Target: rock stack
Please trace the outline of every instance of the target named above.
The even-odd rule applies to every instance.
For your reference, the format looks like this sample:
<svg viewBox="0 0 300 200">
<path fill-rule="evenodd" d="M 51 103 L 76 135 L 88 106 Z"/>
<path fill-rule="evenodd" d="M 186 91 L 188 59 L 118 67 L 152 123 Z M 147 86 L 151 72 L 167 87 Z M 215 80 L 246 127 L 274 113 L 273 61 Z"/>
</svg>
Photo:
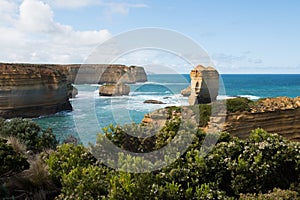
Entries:
<svg viewBox="0 0 300 200">
<path fill-rule="evenodd" d="M 99 95 L 102 96 L 117 96 L 128 95 L 130 91 L 130 87 L 128 85 L 121 83 L 117 83 L 119 84 L 107 84 L 100 86 L 99 91 Z"/>
<path fill-rule="evenodd" d="M 189 95 L 189 104 L 192 105 L 198 104 L 209 103 L 215 101 L 218 95 L 219 83 L 219 73 L 213 67 L 209 67 L 205 68 L 204 66 L 200 65 L 199 65 L 193 69 L 190 73 L 191 81 L 191 85 L 186 89 L 182 91 L 182 95 L 187 96 Z"/>
</svg>

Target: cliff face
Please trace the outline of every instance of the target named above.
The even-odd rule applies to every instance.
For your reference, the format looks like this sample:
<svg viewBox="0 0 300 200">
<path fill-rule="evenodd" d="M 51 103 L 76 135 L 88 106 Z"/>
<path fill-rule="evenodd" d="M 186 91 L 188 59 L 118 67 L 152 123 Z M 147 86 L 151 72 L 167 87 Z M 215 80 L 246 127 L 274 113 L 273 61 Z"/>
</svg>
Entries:
<svg viewBox="0 0 300 200">
<path fill-rule="evenodd" d="M 0 117 L 8 118 L 19 117 L 37 117 L 43 115 L 52 114 L 64 110 L 71 110 L 72 108 L 68 99 L 68 94 L 67 81 L 65 75 L 58 70 L 56 70 L 51 67 L 26 64 L 0 64 Z"/>
<path fill-rule="evenodd" d="M 72 83 L 81 84 L 93 84 L 100 83 L 98 84 L 109 83 L 130 83 L 143 82 L 147 81 L 147 77 L 143 67 L 132 66 L 128 67 L 124 65 L 120 65 L 92 64 L 75 64 L 71 65 L 55 65 L 51 67 L 58 69 L 66 75 L 68 80 Z"/>
<path fill-rule="evenodd" d="M 128 85 L 124 84 L 108 84 L 101 86 L 99 89 L 99 95 L 102 96 L 117 96 L 128 95 L 130 92 L 130 87 Z"/>
<path fill-rule="evenodd" d="M 191 81 L 190 89 L 189 104 L 192 105 L 204 103 L 209 103 L 216 100 L 217 95 L 218 97 L 219 81 L 219 73 L 214 68 L 210 67 L 205 68 L 205 67 L 199 65 L 193 69 L 190 73 Z M 182 93 L 187 93 L 188 88 Z"/>
<path fill-rule="evenodd" d="M 258 128 L 262 128 L 267 131 L 271 133 L 277 133 L 289 139 L 300 142 L 300 108 L 295 109 L 285 110 L 272 111 L 260 113 L 250 113 L 232 114 L 228 114 L 226 120 L 223 130 L 228 132 L 235 136 L 242 138 L 246 138 L 252 130 Z"/>
<path fill-rule="evenodd" d="M 223 130 L 241 138 L 244 138 L 248 136 L 251 130 L 258 128 L 262 128 L 267 131 L 271 133 L 277 133 L 291 140 L 300 141 L 300 97 L 295 98 L 281 97 L 275 98 L 268 98 L 257 101 L 251 108 L 251 112 L 235 113 L 231 113 L 227 115 Z"/>
</svg>

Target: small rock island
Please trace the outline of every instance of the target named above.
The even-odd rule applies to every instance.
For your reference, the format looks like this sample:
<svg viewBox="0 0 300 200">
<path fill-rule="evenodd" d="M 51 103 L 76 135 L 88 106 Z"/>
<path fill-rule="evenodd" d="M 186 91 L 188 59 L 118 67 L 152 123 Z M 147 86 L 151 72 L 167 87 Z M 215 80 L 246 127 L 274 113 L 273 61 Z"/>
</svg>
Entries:
<svg viewBox="0 0 300 200">
<path fill-rule="evenodd" d="M 122 83 L 119 83 L 115 84 L 107 84 L 100 86 L 99 91 L 99 95 L 102 96 L 117 96 L 128 95 L 130 92 L 130 87 L 126 84 Z"/>
</svg>

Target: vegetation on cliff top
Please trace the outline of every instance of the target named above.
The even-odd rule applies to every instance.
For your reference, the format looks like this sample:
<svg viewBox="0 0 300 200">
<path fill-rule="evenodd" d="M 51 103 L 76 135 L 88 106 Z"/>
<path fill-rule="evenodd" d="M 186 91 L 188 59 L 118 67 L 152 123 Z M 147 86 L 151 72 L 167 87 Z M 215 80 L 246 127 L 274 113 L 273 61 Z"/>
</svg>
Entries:
<svg viewBox="0 0 300 200">
<path fill-rule="evenodd" d="M 199 130 L 194 133 L 195 137 L 188 149 L 172 164 L 152 172 L 138 173 L 129 173 L 110 168 L 95 159 L 88 149 L 80 145 L 64 144 L 57 146 L 56 150 L 48 151 L 43 151 L 35 156 L 31 156 L 25 153 L 16 153 L 6 140 L 0 139 L 0 148 L 1 161 L 10 160 L 1 165 L 0 181 L 1 185 L 0 192 L 1 197 L 19 199 L 29 198 L 34 199 L 162 199 L 292 199 L 299 198 L 300 174 L 300 143 L 289 141 L 276 134 L 269 134 L 260 128 L 252 132 L 248 139 L 242 140 L 231 136 L 227 133 L 207 134 Z M 150 152 L 160 148 L 173 139 L 179 127 L 180 119 L 171 119 L 160 131 L 153 135 L 151 127 L 136 125 L 129 125 L 122 127 L 110 126 L 104 130 L 107 138 L 122 149 L 137 152 Z M 137 166 L 151 165 L 151 158 L 143 160 L 130 156 L 119 155 L 119 169 L 126 169 Z M 204 150 L 209 150 L 202 142 L 208 139 L 219 138 L 217 143 L 206 155 Z M 137 135 L 141 131 L 152 135 L 149 137 L 128 137 L 129 132 Z M 93 152 L 101 152 L 101 134 L 96 145 L 91 148 Z M 195 128 L 189 123 L 183 128 L 181 133 L 187 133 Z M 19 119 L 18 123 L 25 123 L 25 130 L 29 131 L 33 124 Z M 178 137 L 175 142 L 180 143 L 184 137 Z M 28 143 L 35 148 L 36 143 Z M 11 170 L 9 177 L 6 173 Z M 40 140 L 34 140 L 37 144 Z"/>
</svg>

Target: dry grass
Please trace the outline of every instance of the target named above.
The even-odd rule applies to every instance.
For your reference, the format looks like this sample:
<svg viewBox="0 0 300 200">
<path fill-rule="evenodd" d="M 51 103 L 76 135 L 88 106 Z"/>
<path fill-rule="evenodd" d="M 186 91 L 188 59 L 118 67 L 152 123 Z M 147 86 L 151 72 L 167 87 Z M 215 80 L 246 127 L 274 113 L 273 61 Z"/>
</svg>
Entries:
<svg viewBox="0 0 300 200">
<path fill-rule="evenodd" d="M 7 188 L 11 194 L 26 196 L 26 199 L 38 199 L 40 200 L 49 199 L 49 195 L 54 196 L 56 195 L 58 190 L 55 185 L 52 181 L 47 170 L 47 166 L 41 158 L 40 155 L 36 155 L 36 156 L 29 160 L 30 168 L 18 174 L 13 177 L 11 177 L 7 184 Z"/>
<path fill-rule="evenodd" d="M 15 152 L 23 154 L 27 153 L 26 152 L 26 146 L 21 142 L 20 141 L 18 138 L 11 136 L 10 136 L 5 139 L 7 139 L 9 144 L 11 144 Z"/>
</svg>

